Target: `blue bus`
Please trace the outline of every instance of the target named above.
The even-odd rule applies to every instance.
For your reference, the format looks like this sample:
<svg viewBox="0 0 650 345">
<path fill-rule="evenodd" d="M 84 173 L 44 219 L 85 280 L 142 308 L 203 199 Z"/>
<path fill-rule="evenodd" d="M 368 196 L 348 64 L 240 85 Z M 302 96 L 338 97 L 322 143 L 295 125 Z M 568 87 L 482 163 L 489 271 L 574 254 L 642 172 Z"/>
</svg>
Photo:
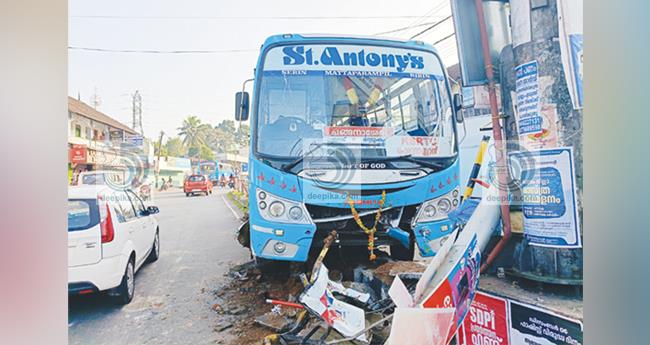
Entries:
<svg viewBox="0 0 650 345">
<path fill-rule="evenodd" d="M 333 230 L 337 230 L 339 245 L 373 253 L 378 246 L 389 246 L 391 257 L 402 260 L 411 260 L 416 249 L 423 256 L 434 256 L 454 227 L 447 215 L 460 204 L 460 185 L 457 122 L 461 122 L 462 97 L 452 94 L 446 71 L 434 47 L 419 41 L 401 41 L 372 37 L 287 34 L 268 37 L 263 44 L 254 74 L 252 99 L 244 89 L 236 94 L 236 121 L 246 121 L 250 113 L 249 208 L 248 240 L 253 256 L 258 260 L 275 260 L 305 262 L 322 244 L 322 240 Z"/>
<path fill-rule="evenodd" d="M 197 163 L 195 170 L 197 174 L 206 175 L 212 181 L 214 185 L 217 185 L 220 180 L 222 176 L 226 181 L 235 172 L 231 164 L 223 162 L 215 161 L 207 161 L 203 160 Z"/>
</svg>

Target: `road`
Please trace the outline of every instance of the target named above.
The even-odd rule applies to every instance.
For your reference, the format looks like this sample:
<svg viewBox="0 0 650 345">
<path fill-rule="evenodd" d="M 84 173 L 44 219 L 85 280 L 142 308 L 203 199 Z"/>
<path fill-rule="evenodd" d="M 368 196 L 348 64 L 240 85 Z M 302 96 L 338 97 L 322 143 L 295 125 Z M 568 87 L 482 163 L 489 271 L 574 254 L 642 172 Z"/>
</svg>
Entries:
<svg viewBox="0 0 650 345">
<path fill-rule="evenodd" d="M 156 195 L 152 204 L 159 206 L 161 212 L 157 216 L 160 228 L 161 256 L 157 262 L 146 264 L 136 274 L 136 293 L 132 302 L 125 306 L 115 306 L 107 296 L 100 295 L 69 299 L 69 344 L 76 344 L 212 344 L 219 342 L 213 329 L 218 320 L 218 315 L 210 309 L 213 300 L 211 292 L 225 280 L 224 275 L 232 265 L 245 262 L 249 257 L 248 251 L 240 246 L 235 239 L 235 232 L 239 222 L 234 215 L 240 211 L 227 206 L 225 192 L 216 187 L 212 196 L 197 196 L 188 198 L 180 191 L 166 192 Z"/>
</svg>

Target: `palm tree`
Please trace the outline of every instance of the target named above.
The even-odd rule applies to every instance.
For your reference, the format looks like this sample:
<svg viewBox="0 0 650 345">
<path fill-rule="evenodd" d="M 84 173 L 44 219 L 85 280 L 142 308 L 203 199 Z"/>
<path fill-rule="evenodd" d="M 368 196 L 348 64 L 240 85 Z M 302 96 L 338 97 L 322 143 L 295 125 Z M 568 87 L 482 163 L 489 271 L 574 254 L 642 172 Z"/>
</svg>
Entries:
<svg viewBox="0 0 650 345">
<path fill-rule="evenodd" d="M 191 115 L 184 119 L 182 126 L 178 128 L 179 132 L 179 136 L 182 137 L 183 145 L 187 148 L 199 148 L 205 145 L 205 139 L 207 132 L 211 127 L 207 124 L 202 124 L 200 119 L 193 115 Z"/>
</svg>

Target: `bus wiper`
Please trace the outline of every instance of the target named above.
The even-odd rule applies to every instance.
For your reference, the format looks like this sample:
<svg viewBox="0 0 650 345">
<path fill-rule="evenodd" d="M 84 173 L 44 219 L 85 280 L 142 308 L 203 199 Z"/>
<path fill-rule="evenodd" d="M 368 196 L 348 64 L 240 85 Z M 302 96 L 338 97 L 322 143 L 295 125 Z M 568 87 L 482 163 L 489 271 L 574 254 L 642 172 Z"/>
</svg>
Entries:
<svg viewBox="0 0 650 345">
<path fill-rule="evenodd" d="M 433 169 L 443 169 L 446 165 L 445 163 L 435 162 L 431 162 L 418 159 L 413 157 L 409 153 L 409 155 L 396 156 L 392 157 L 385 157 L 373 159 L 369 162 L 381 162 L 404 161 L 411 162 L 421 166 Z"/>
<path fill-rule="evenodd" d="M 314 146 L 311 150 L 297 158 L 293 161 L 283 165 L 281 168 L 282 171 L 287 172 L 288 172 L 303 161 L 306 157 L 310 155 L 325 144 L 330 144 L 332 143 L 323 142 L 319 143 L 313 144 Z"/>
</svg>

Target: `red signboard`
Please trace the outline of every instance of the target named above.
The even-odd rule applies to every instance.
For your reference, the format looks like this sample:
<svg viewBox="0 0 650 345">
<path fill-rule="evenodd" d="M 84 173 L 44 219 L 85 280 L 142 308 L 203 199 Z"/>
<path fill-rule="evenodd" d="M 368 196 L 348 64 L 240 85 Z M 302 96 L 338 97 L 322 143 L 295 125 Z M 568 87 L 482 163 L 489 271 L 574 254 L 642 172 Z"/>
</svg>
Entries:
<svg viewBox="0 0 650 345">
<path fill-rule="evenodd" d="M 87 161 L 87 149 L 85 145 L 83 145 L 73 144 L 71 148 L 69 150 L 69 159 L 70 163 L 76 164 L 81 163 L 86 163 Z"/>
<path fill-rule="evenodd" d="M 469 312 L 463 323 L 463 327 L 459 329 L 458 336 L 460 345 L 510 345 L 508 329 L 507 301 L 503 299 L 481 292 L 477 292 L 474 299 L 471 304 Z"/>
</svg>

